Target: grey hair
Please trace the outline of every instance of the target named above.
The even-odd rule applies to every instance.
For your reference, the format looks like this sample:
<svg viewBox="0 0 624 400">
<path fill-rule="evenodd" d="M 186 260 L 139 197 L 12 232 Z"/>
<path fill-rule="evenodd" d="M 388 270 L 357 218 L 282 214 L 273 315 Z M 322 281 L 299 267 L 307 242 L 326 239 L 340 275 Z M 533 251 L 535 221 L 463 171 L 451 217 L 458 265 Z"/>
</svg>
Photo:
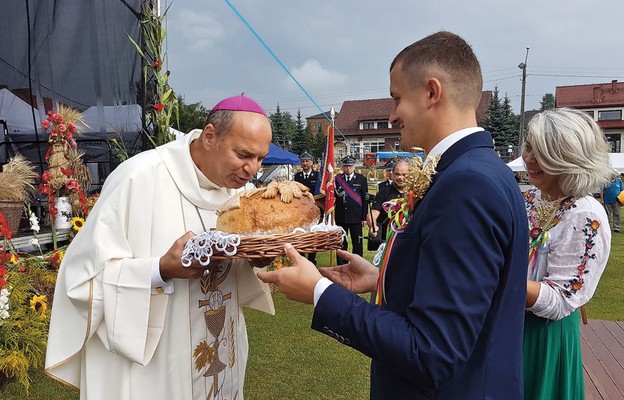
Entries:
<svg viewBox="0 0 624 400">
<path fill-rule="evenodd" d="M 230 131 L 233 125 L 234 121 L 234 111 L 224 110 L 219 110 L 215 111 L 211 111 L 209 114 L 205 125 L 212 124 L 215 129 L 216 136 L 219 140 L 224 138 Z"/>
<path fill-rule="evenodd" d="M 408 161 L 404 159 L 399 159 L 401 160 L 398 160 L 392 170 L 393 174 L 394 173 L 398 166 L 401 165 L 406 164 L 409 168 L 409 163 Z"/>
<path fill-rule="evenodd" d="M 585 113 L 577 110 L 565 108 L 559 108 L 542 112 L 534 116 L 528 124 L 528 132 L 526 140 L 532 147 L 533 154 L 543 171 L 551 175 L 560 176 L 559 185 L 563 194 L 567 196 L 582 197 L 601 190 L 609 183 L 613 172 L 608 155 L 609 146 L 601 129 L 594 120 Z"/>
</svg>

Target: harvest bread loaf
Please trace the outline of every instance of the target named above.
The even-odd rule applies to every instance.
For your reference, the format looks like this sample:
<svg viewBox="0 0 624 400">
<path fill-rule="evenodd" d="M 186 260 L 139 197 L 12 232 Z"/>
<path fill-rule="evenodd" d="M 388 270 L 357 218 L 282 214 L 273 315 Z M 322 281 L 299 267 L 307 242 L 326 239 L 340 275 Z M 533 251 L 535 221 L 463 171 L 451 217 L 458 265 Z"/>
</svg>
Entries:
<svg viewBox="0 0 624 400">
<path fill-rule="evenodd" d="M 305 185 L 292 181 L 273 181 L 265 188 L 261 188 L 244 191 L 226 202 L 217 212 L 218 217 L 216 229 L 220 231 L 245 235 L 254 234 L 284 234 L 291 233 L 296 228 L 308 229 L 319 221 L 320 213 L 309 190 Z"/>
</svg>

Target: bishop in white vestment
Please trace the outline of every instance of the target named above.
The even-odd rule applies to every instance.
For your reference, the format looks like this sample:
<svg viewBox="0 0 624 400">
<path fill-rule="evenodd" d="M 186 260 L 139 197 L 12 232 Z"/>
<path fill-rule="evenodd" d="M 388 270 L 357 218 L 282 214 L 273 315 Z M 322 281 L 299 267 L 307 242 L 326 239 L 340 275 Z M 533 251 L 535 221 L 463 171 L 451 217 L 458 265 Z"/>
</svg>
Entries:
<svg viewBox="0 0 624 400">
<path fill-rule="evenodd" d="M 211 266 L 201 279 L 167 279 L 165 287 L 153 287 L 158 280 L 158 260 L 172 252 L 186 232 L 200 233 L 215 226 L 217 208 L 240 190 L 210 180 L 203 172 L 211 157 L 225 160 L 214 169 L 219 180 L 226 181 L 228 162 L 237 163 L 236 158 L 228 159 L 229 149 L 238 154 L 238 142 L 250 153 L 270 142 L 270 125 L 268 135 L 262 121 L 263 135 L 237 138 L 243 120 L 260 112 L 235 108 L 234 129 L 218 142 L 208 142 L 205 158 L 198 164 L 191 156 L 191 142 L 201 139 L 206 130 L 193 132 L 185 138 L 137 155 L 122 163 L 107 179 L 100 197 L 82 229 L 68 248 L 59 272 L 54 298 L 46 361 L 46 374 L 80 390 L 81 399 L 163 399 L 242 399 L 248 344 L 242 305 L 274 314 L 274 309 L 268 286 L 258 280 L 246 259 L 228 260 Z M 256 166 L 240 169 L 232 180 L 243 182 Z M 254 140 L 259 141 L 260 146 L 245 148 Z"/>
</svg>

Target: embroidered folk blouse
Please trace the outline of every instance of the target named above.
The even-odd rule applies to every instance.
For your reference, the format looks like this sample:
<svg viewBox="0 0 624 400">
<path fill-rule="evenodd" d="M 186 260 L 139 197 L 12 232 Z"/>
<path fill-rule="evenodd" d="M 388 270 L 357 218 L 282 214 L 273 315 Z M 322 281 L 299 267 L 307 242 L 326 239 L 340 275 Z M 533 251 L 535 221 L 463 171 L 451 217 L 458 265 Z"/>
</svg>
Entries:
<svg viewBox="0 0 624 400">
<path fill-rule="evenodd" d="M 540 292 L 534 305 L 526 309 L 540 317 L 559 321 L 590 300 L 594 293 L 608 260 L 611 244 L 611 234 L 606 213 L 602 205 L 590 195 L 563 203 L 556 211 L 558 222 L 543 235 L 537 244 L 535 240 L 541 229 L 536 222 L 537 209 L 541 201 L 541 192 L 537 189 L 531 189 L 524 194 L 529 223 L 529 237 L 531 245 L 535 247 L 534 254 L 530 254 L 527 279 L 540 282 Z"/>
</svg>

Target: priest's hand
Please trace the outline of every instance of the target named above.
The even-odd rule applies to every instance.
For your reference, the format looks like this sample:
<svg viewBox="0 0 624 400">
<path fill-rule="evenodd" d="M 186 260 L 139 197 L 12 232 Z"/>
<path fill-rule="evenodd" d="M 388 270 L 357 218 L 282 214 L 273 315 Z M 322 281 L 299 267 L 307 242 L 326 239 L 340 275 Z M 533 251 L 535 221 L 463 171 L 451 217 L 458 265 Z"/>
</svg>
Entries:
<svg viewBox="0 0 624 400">
<path fill-rule="evenodd" d="M 379 270 L 369 262 L 357 254 L 353 254 L 343 250 L 338 250 L 338 256 L 348 261 L 348 263 L 337 267 L 325 268 L 320 268 L 319 271 L 323 276 L 355 293 L 366 293 L 375 290 L 379 274 Z"/>
<path fill-rule="evenodd" d="M 275 271 L 262 271 L 257 273 L 258 278 L 267 283 L 273 283 L 279 291 L 285 294 L 288 299 L 309 304 L 313 304 L 314 298 L 314 289 L 317 283 L 322 277 L 315 265 L 302 256 L 291 244 L 287 243 L 284 247 L 286 255 L 292 262 L 292 266 L 283 268 Z"/>
<path fill-rule="evenodd" d="M 182 265 L 181 259 L 183 250 L 187 242 L 197 234 L 189 231 L 176 240 L 166 254 L 161 257 L 159 265 L 161 278 L 166 281 L 167 280 L 175 278 L 180 279 L 197 279 L 202 277 L 205 270 L 206 270 L 212 265 L 218 264 L 223 260 L 213 260 L 209 265 L 205 266 L 200 265 L 195 259 L 188 268 Z"/>
</svg>

